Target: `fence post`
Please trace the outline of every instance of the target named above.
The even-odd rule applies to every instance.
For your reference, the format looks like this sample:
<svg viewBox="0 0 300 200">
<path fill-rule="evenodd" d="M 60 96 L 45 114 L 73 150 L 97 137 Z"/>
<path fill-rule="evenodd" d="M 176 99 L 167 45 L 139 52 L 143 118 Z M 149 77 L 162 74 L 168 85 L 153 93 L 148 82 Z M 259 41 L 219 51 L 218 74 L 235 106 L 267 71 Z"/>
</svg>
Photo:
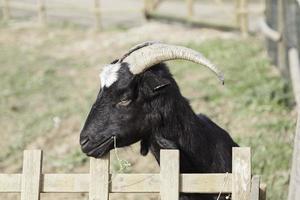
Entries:
<svg viewBox="0 0 300 200">
<path fill-rule="evenodd" d="M 194 0 L 186 0 L 187 4 L 187 17 L 188 19 L 192 19 L 194 15 L 194 9 L 193 8 L 194 4 Z"/>
<path fill-rule="evenodd" d="M 42 165 L 42 151 L 40 150 L 25 150 L 24 152 L 23 165 L 22 179 L 21 190 L 21 200 L 39 200 L 40 198 L 40 184 Z"/>
<path fill-rule="evenodd" d="M 251 184 L 251 198 L 249 199 L 254 200 L 261 200 L 259 199 L 260 197 L 260 176 L 258 175 L 256 175 L 252 177 Z"/>
<path fill-rule="evenodd" d="M 235 22 L 237 27 L 240 27 L 240 15 L 239 11 L 240 7 L 240 0 L 235 0 L 235 18 L 236 22 Z"/>
<path fill-rule="evenodd" d="M 281 35 L 282 36 L 280 41 L 277 44 L 277 51 L 278 59 L 277 61 L 279 69 L 285 78 L 288 78 L 289 76 L 288 68 L 287 63 L 286 41 L 285 38 L 285 5 L 284 0 L 278 0 L 277 14 L 278 26 L 278 31 Z"/>
<path fill-rule="evenodd" d="M 3 19 L 5 21 L 9 20 L 10 16 L 10 15 L 9 0 L 3 0 L 3 5 L 2 9 Z"/>
<path fill-rule="evenodd" d="M 232 153 L 232 200 L 250 200 L 250 196 L 251 176 L 251 155 L 250 148 L 244 148 L 234 147 Z"/>
<path fill-rule="evenodd" d="M 161 200 L 179 200 L 179 174 L 180 176 L 179 167 L 179 151 L 177 150 L 160 150 L 160 190 Z"/>
<path fill-rule="evenodd" d="M 236 19 L 236 23 L 238 27 L 239 27 L 243 37 L 247 37 L 248 35 L 248 1 L 246 0 L 235 0 L 235 6 L 236 12 L 235 10 Z"/>
<path fill-rule="evenodd" d="M 96 30 L 100 30 L 102 29 L 101 16 L 101 4 L 100 0 L 94 0 L 94 8 L 95 22 L 95 26 Z"/>
<path fill-rule="evenodd" d="M 293 153 L 291 170 L 289 188 L 288 200 L 298 200 L 300 197 L 299 191 L 300 189 L 300 85 L 299 87 L 300 79 L 300 68 L 299 53 L 297 49 L 295 48 L 291 48 L 288 53 L 290 65 L 290 74 L 292 81 L 293 88 L 295 99 L 296 99 L 298 116 L 296 130 L 294 138 L 294 142 Z"/>
<path fill-rule="evenodd" d="M 109 198 L 109 182 L 110 168 L 109 164 L 110 158 L 109 152 L 107 155 L 102 158 L 97 159 L 93 158 L 90 159 L 90 170 L 89 191 L 89 200 L 108 200 Z"/>
<path fill-rule="evenodd" d="M 41 25 L 45 25 L 46 21 L 46 11 L 45 0 L 38 0 L 38 16 L 39 22 Z"/>
<path fill-rule="evenodd" d="M 242 14 L 241 27 L 242 35 L 243 37 L 247 37 L 248 35 L 249 30 L 248 29 L 248 0 L 241 0 L 241 10 L 242 8 L 241 13 L 242 11 L 241 16 Z"/>
</svg>

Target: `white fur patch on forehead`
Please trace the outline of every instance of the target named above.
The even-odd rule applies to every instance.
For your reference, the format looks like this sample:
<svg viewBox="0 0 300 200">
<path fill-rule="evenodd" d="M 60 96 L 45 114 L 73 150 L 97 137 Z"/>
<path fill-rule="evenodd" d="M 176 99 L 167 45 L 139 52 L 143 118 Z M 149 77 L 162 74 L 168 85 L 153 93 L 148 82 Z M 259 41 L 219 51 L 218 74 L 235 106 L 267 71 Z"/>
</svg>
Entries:
<svg viewBox="0 0 300 200">
<path fill-rule="evenodd" d="M 104 67 L 102 71 L 99 75 L 101 83 L 101 84 L 102 89 L 105 85 L 105 87 L 109 87 L 115 82 L 118 80 L 118 72 L 121 67 L 121 64 L 119 63 L 115 63 L 117 64 L 111 64 Z"/>
</svg>

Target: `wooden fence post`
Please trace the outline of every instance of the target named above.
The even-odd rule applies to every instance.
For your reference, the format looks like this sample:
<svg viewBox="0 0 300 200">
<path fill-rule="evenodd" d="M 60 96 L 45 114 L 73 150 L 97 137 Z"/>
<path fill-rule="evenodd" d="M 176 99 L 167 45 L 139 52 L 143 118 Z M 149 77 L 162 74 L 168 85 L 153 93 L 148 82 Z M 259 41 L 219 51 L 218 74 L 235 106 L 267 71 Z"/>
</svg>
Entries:
<svg viewBox="0 0 300 200">
<path fill-rule="evenodd" d="M 21 187 L 21 200 L 39 200 L 40 198 L 40 182 L 41 178 L 42 162 L 42 151 L 40 150 L 25 150 L 24 152 L 23 165 L 22 182 Z"/>
<path fill-rule="evenodd" d="M 109 186 L 110 168 L 109 163 L 110 159 L 109 152 L 105 157 L 97 159 L 93 158 L 90 159 L 90 170 L 89 191 L 89 200 L 108 200 L 109 198 Z"/>
<path fill-rule="evenodd" d="M 3 20 L 5 21 L 9 20 L 10 16 L 10 15 L 9 0 L 3 0 L 2 12 L 3 16 Z"/>
<path fill-rule="evenodd" d="M 38 16 L 39 22 L 41 25 L 45 25 L 46 23 L 46 11 L 45 0 L 38 0 Z"/>
<path fill-rule="evenodd" d="M 179 200 L 179 177 L 180 173 L 179 168 L 179 151 L 177 150 L 161 150 L 160 153 L 160 190 L 161 200 Z"/>
<path fill-rule="evenodd" d="M 192 19 L 194 15 L 194 9 L 193 8 L 194 4 L 194 0 L 186 0 L 187 4 L 187 17 L 188 19 Z"/>
<path fill-rule="evenodd" d="M 252 177 L 251 184 L 251 192 L 250 196 L 251 195 L 250 199 L 253 200 L 260 200 L 260 176 L 258 175 L 256 175 Z"/>
<path fill-rule="evenodd" d="M 247 37 L 248 35 L 248 1 L 246 0 L 235 0 L 235 6 L 236 12 L 235 10 L 236 23 L 238 27 L 239 27 L 243 37 Z"/>
<path fill-rule="evenodd" d="M 287 78 L 289 77 L 289 73 L 287 63 L 287 53 L 286 49 L 285 30 L 285 5 L 284 0 L 278 0 L 277 7 L 277 15 L 278 27 L 278 31 L 281 35 L 282 36 L 280 41 L 277 44 L 277 56 L 278 54 L 277 60 L 278 58 L 277 62 L 279 69 L 285 78 Z"/>
<path fill-rule="evenodd" d="M 100 0 L 94 0 L 94 8 L 95 22 L 95 26 L 96 30 L 100 30 L 102 29 L 101 16 L 101 4 Z"/>
<path fill-rule="evenodd" d="M 251 175 L 251 155 L 250 148 L 246 148 L 234 147 L 232 153 L 232 200 L 250 200 Z"/>
<path fill-rule="evenodd" d="M 299 190 L 300 192 L 300 84 L 300 68 L 299 53 L 297 49 L 295 48 L 291 48 L 288 53 L 289 57 L 290 70 L 290 74 L 292 82 L 294 94 L 297 104 L 297 108 L 298 116 L 296 130 L 294 138 L 293 156 L 292 161 L 291 173 L 290 178 L 289 189 L 288 200 L 298 200 L 300 197 Z"/>
<path fill-rule="evenodd" d="M 240 0 L 239 6 L 240 6 L 238 11 L 239 15 L 240 29 L 241 32 L 243 37 L 247 37 L 248 35 L 248 30 L 249 32 L 248 27 L 248 1 L 246 0 Z"/>
<path fill-rule="evenodd" d="M 239 11 L 240 7 L 240 0 L 235 0 L 235 19 L 236 21 L 235 22 L 237 27 L 240 27 L 240 15 Z"/>
<path fill-rule="evenodd" d="M 151 13 L 153 11 L 153 7 L 154 1 L 152 0 L 144 0 L 144 13 L 147 18 L 147 15 Z"/>
</svg>

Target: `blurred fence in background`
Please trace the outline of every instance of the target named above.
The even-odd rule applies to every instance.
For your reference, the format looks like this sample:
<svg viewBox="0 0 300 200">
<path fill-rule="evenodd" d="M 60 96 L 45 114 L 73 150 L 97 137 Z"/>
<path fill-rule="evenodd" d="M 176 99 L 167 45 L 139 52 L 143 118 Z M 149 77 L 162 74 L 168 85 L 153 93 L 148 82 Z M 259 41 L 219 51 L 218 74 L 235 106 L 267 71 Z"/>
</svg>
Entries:
<svg viewBox="0 0 300 200">
<path fill-rule="evenodd" d="M 291 48 L 295 48 L 299 50 L 300 44 L 300 8 L 299 1 L 295 0 L 266 0 L 265 20 L 260 21 L 260 25 L 262 30 L 265 34 L 267 38 L 267 46 L 268 52 L 274 64 L 278 67 L 282 74 L 285 78 L 289 78 L 289 67 L 288 52 Z"/>
<path fill-rule="evenodd" d="M 184 0 L 185 4 L 186 14 L 185 16 L 178 16 L 178 13 L 173 14 L 168 14 L 165 12 L 161 12 L 157 11 L 159 6 L 164 0 L 145 0 L 145 15 L 147 19 L 154 19 L 167 21 L 171 21 L 185 23 L 191 25 L 205 27 L 216 28 L 224 30 L 232 30 L 239 29 L 244 37 L 247 37 L 249 28 L 248 23 L 248 17 L 249 13 L 248 6 L 248 0 L 235 0 L 229 3 L 234 4 L 234 15 L 235 21 L 222 22 L 222 23 L 214 21 L 209 22 L 206 17 L 206 20 L 201 19 L 195 15 L 195 0 Z M 215 0 L 215 8 L 226 6 L 225 5 L 222 0 Z M 199 8 L 204 12 L 204 9 Z"/>
<path fill-rule="evenodd" d="M 300 55 L 299 51 L 300 47 L 300 1 L 296 0 L 266 0 L 266 4 L 265 19 L 261 19 L 260 26 L 261 30 L 267 38 L 267 46 L 268 52 L 273 62 L 279 69 L 285 79 L 290 80 L 292 84 L 295 98 L 296 99 L 298 116 L 297 122 L 297 126 L 295 131 L 294 144 L 293 157 L 291 169 L 290 179 L 288 200 L 298 200 L 300 197 L 300 125 L 300 63 L 299 59 Z"/>
<path fill-rule="evenodd" d="M 49 0 L 1 0 L 1 5 L 2 19 L 6 21 L 19 19 L 28 20 L 32 18 L 41 25 L 45 25 L 55 18 L 59 20 L 82 22 L 82 24 L 93 26 L 98 30 L 103 29 L 103 23 L 117 16 L 122 20 L 121 16 L 126 20 L 130 14 L 132 19 L 126 22 L 131 23 L 138 18 L 142 24 L 145 16 L 146 19 L 161 20 L 183 23 L 194 26 L 215 28 L 225 30 L 240 30 L 243 36 L 248 36 L 249 22 L 248 0 L 235 0 L 225 1 L 221 0 L 209 1 L 182 0 L 178 1 L 164 0 L 146 0 L 142 1 L 132 0 L 112 0 L 108 1 L 100 0 L 90 0 L 86 1 L 82 0 L 67 1 Z"/>
<path fill-rule="evenodd" d="M 141 19 L 142 15 L 143 1 L 128 1 L 112 0 L 108 1 L 98 0 L 77 0 L 71 1 L 61 0 L 63 1 L 55 0 L 26 0 L 22 1 L 18 0 L 1 0 L 0 4 L 2 15 L 2 20 L 7 22 L 16 21 L 33 21 L 44 26 L 53 22 L 68 22 L 81 25 L 94 27 L 98 30 L 102 30 L 103 23 L 109 17 L 110 22 L 114 22 L 120 19 L 120 23 L 132 23 L 137 17 Z M 126 21 L 119 17 L 116 20 L 116 17 L 121 15 L 126 16 Z"/>
</svg>

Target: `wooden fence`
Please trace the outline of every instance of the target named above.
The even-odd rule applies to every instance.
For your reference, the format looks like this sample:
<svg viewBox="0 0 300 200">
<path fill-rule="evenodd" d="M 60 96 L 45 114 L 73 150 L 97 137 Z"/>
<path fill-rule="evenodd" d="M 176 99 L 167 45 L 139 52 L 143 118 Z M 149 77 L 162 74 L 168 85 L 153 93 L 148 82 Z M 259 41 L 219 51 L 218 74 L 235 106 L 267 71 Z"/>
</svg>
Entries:
<svg viewBox="0 0 300 200">
<path fill-rule="evenodd" d="M 38 200 L 40 197 L 40 193 L 89 193 L 89 200 L 108 200 L 110 193 L 160 193 L 162 200 L 179 200 L 179 192 L 192 193 L 213 193 L 232 194 L 232 200 L 256 200 L 261 199 L 259 176 L 255 176 L 251 178 L 251 157 L 250 148 L 233 148 L 232 173 L 221 174 L 179 174 L 179 150 L 161 150 L 160 155 L 160 174 L 110 174 L 109 170 L 110 168 L 109 155 L 103 158 L 98 159 L 90 158 L 90 169 L 89 173 L 83 174 L 42 174 L 42 150 L 24 150 L 23 169 L 22 174 L 0 174 L 0 193 L 21 193 L 21 200 Z"/>
<path fill-rule="evenodd" d="M 6 0 L 2 0 L 2 18 L 4 21 L 8 21 L 12 18 L 11 14 L 11 10 L 14 9 L 18 9 L 22 10 L 35 12 L 38 20 L 37 20 L 40 24 L 41 25 L 46 25 L 47 23 L 47 10 L 54 8 L 46 4 L 46 0 L 37 0 L 37 3 L 33 4 L 28 3 L 19 1 Z M 92 0 L 93 2 L 93 7 L 89 8 L 73 7 L 72 9 L 80 12 L 91 13 L 94 15 L 94 25 L 97 30 L 101 30 L 102 26 L 101 19 L 101 3 L 100 5 L 101 0 Z M 53 7 L 56 8 L 65 8 L 64 6 L 60 6 L 58 7 Z"/>
<path fill-rule="evenodd" d="M 224 30 L 230 30 L 239 29 L 241 32 L 243 37 L 247 37 L 249 32 L 248 23 L 248 13 L 249 15 L 248 6 L 248 0 L 234 0 L 235 6 L 235 15 L 236 21 L 233 23 L 224 24 L 207 22 L 200 19 L 195 18 L 194 13 L 194 6 L 195 0 L 184 0 L 186 3 L 186 7 L 187 13 L 186 17 L 182 17 L 167 15 L 166 14 L 157 12 L 156 10 L 161 2 L 164 0 L 144 0 L 145 4 L 144 12 L 147 19 L 155 19 L 159 20 L 172 21 L 184 23 L 191 25 L 206 27 L 212 28 L 216 28 Z M 221 6 L 220 2 L 223 0 L 215 0 Z"/>
<path fill-rule="evenodd" d="M 144 0 L 144 14 L 147 19 L 161 19 L 187 23 L 191 25 L 201 26 L 215 28 L 219 28 L 225 30 L 229 30 L 240 29 L 243 36 L 248 36 L 248 0 L 234 0 L 235 6 L 235 14 L 236 22 L 227 24 L 213 23 L 206 22 L 200 19 L 196 19 L 194 15 L 194 0 L 186 0 L 187 10 L 187 16 L 183 18 L 182 17 L 170 16 L 157 12 L 156 13 L 156 9 L 163 0 Z M 11 9 L 18 9 L 30 11 L 35 12 L 39 23 L 42 25 L 47 25 L 47 10 L 51 9 L 51 6 L 47 5 L 45 0 L 37 0 L 37 4 L 30 4 L 19 1 L 6 0 L 2 0 L 2 19 L 7 22 L 11 17 Z M 93 7 L 89 8 L 72 8 L 78 11 L 82 11 L 86 12 L 93 13 L 94 17 L 94 25 L 97 30 L 102 30 L 102 24 L 101 19 L 104 11 L 101 8 L 101 0 L 93 0 L 94 2 Z M 218 2 L 222 2 L 222 0 L 215 0 Z M 134 9 L 135 12 L 139 9 Z"/>
<path fill-rule="evenodd" d="M 266 19 L 262 19 L 259 24 L 262 32 L 268 40 L 269 53 L 275 63 L 284 77 L 292 83 L 294 95 L 297 105 L 298 118 L 297 119 L 297 124 L 295 132 L 293 153 L 289 189 L 288 200 L 300 200 L 300 123 L 300 51 L 299 53 L 300 45 L 300 27 L 299 29 L 300 21 L 299 19 L 300 15 L 300 5 L 299 1 L 293 0 L 286 1 L 282 0 L 266 0 L 266 18 L 270 18 L 268 24 Z"/>
</svg>

